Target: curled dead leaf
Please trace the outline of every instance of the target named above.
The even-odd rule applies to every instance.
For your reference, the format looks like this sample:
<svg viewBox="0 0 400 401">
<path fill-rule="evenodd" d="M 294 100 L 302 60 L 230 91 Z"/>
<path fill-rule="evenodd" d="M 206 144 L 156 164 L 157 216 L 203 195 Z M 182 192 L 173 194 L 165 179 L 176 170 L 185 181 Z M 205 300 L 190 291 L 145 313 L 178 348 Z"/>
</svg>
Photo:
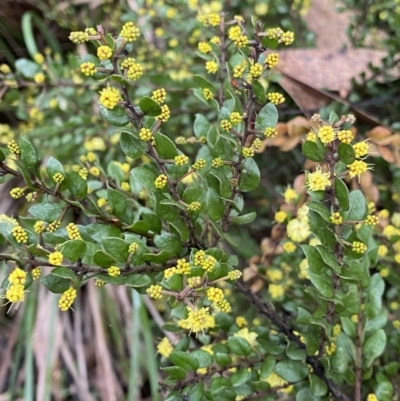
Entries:
<svg viewBox="0 0 400 401">
<path fill-rule="evenodd" d="M 288 121 L 287 126 L 287 131 L 289 136 L 293 138 L 294 137 L 298 137 L 304 135 L 306 135 L 310 130 L 310 125 L 308 121 L 305 117 L 299 116 L 298 116 Z"/>
<path fill-rule="evenodd" d="M 380 145 L 387 145 L 391 143 L 392 139 L 392 132 L 388 129 L 386 127 L 378 126 L 366 133 L 367 138 L 372 139 L 370 140 Z"/>
<path fill-rule="evenodd" d="M 305 182 L 305 174 L 299 174 L 295 179 L 293 185 L 293 187 L 297 193 L 302 194 L 306 193 Z"/>
</svg>

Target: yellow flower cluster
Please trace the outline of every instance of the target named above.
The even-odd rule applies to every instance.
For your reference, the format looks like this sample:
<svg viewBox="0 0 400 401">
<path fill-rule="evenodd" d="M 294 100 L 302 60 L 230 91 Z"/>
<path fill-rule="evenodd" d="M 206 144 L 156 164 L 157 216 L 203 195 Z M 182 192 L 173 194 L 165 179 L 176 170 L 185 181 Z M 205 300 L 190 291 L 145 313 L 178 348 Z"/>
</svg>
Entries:
<svg viewBox="0 0 400 401">
<path fill-rule="evenodd" d="M 349 175 L 352 179 L 353 178 L 360 175 L 365 172 L 369 169 L 368 164 L 361 160 L 355 160 L 352 164 L 348 165 L 347 166 L 349 170 Z"/>
<path fill-rule="evenodd" d="M 60 173 L 55 173 L 53 176 L 53 180 L 57 183 L 59 184 L 63 182 L 65 179 L 64 175 Z"/>
<path fill-rule="evenodd" d="M 236 325 L 240 328 L 242 328 L 248 326 L 248 323 L 246 319 L 244 318 L 246 317 L 241 316 L 237 316 L 235 320 Z"/>
<path fill-rule="evenodd" d="M 45 228 L 45 223 L 42 221 L 37 221 L 34 225 L 34 231 L 38 234 L 40 234 L 44 232 Z"/>
<path fill-rule="evenodd" d="M 142 76 L 143 74 L 143 67 L 138 63 L 133 63 L 128 69 L 126 75 L 129 80 L 136 80 Z"/>
<path fill-rule="evenodd" d="M 214 93 L 208 88 L 203 88 L 202 91 L 203 95 L 206 100 L 210 100 L 214 97 Z"/>
<path fill-rule="evenodd" d="M 284 288 L 282 285 L 274 284 L 269 284 L 268 289 L 269 294 L 270 294 L 272 299 L 277 299 L 281 298 L 284 294 Z"/>
<path fill-rule="evenodd" d="M 132 42 L 136 40 L 139 35 L 139 29 L 135 26 L 133 22 L 128 22 L 123 25 L 121 32 L 118 34 L 128 42 Z"/>
<path fill-rule="evenodd" d="M 216 260 L 213 256 L 209 255 L 206 255 L 204 259 L 200 264 L 203 270 L 206 270 L 207 272 L 211 272 L 214 268 L 216 261 Z"/>
<path fill-rule="evenodd" d="M 247 45 L 249 41 L 248 37 L 244 35 L 239 35 L 238 37 L 233 40 L 237 47 L 239 48 L 243 47 Z"/>
<path fill-rule="evenodd" d="M 22 197 L 24 193 L 25 189 L 18 187 L 14 187 L 10 192 L 10 196 L 15 199 L 18 199 Z"/>
<path fill-rule="evenodd" d="M 195 212 L 199 211 L 201 208 L 201 203 L 197 201 L 194 201 L 190 203 L 187 208 L 189 210 L 187 211 Z"/>
<path fill-rule="evenodd" d="M 205 65 L 206 71 L 211 74 L 213 74 L 217 73 L 219 67 L 217 62 L 213 61 L 207 61 Z"/>
<path fill-rule="evenodd" d="M 211 287 L 207 289 L 206 293 L 207 299 L 211 301 L 212 302 L 218 302 L 224 299 L 224 294 L 221 288 Z"/>
<path fill-rule="evenodd" d="M 267 127 L 264 132 L 264 136 L 268 138 L 272 137 L 276 137 L 274 136 L 278 135 L 278 133 L 276 129 L 277 128 Z"/>
<path fill-rule="evenodd" d="M 128 70 L 130 67 L 136 64 L 135 59 L 131 57 L 126 57 L 121 63 L 121 68 Z"/>
<path fill-rule="evenodd" d="M 42 73 L 38 73 L 34 75 L 34 81 L 39 84 L 42 84 L 45 80 L 45 75 Z"/>
<path fill-rule="evenodd" d="M 243 75 L 246 69 L 246 64 L 242 64 L 244 63 L 237 65 L 233 68 L 233 72 L 232 73 L 234 78 L 241 78 Z"/>
<path fill-rule="evenodd" d="M 195 171 L 198 171 L 204 168 L 206 164 L 206 161 L 203 159 L 199 159 L 192 165 L 192 169 Z"/>
<path fill-rule="evenodd" d="M 72 42 L 76 44 L 80 44 L 84 43 L 89 40 L 89 36 L 88 33 L 81 31 L 70 32 L 69 38 Z"/>
<path fill-rule="evenodd" d="M 242 154 L 244 158 L 249 158 L 254 156 L 254 150 L 251 148 L 246 147 L 242 148 Z"/>
<path fill-rule="evenodd" d="M 221 20 L 221 18 L 219 14 L 215 13 L 210 13 L 212 14 L 208 14 L 200 15 L 198 16 L 198 20 L 205 26 L 218 26 Z"/>
<path fill-rule="evenodd" d="M 134 242 L 132 243 L 131 243 L 128 249 L 129 254 L 133 254 L 132 255 L 136 254 L 136 253 L 139 249 L 139 244 L 135 242 Z"/>
<path fill-rule="evenodd" d="M 275 105 L 277 105 L 282 104 L 285 100 L 285 99 L 282 94 L 276 92 L 272 92 L 267 95 L 268 100 Z"/>
<path fill-rule="evenodd" d="M 228 36 L 230 40 L 234 40 L 238 38 L 241 34 L 242 33 L 241 29 L 239 25 L 233 25 L 228 31 Z"/>
<path fill-rule="evenodd" d="M 99 101 L 101 105 L 108 109 L 113 109 L 122 98 L 120 93 L 118 89 L 114 87 L 107 86 L 107 88 L 104 88 L 100 93 L 100 97 Z"/>
<path fill-rule="evenodd" d="M 195 288 L 200 286 L 201 284 L 201 277 L 197 276 L 193 277 L 188 278 L 187 283 L 188 287 Z"/>
<path fill-rule="evenodd" d="M 175 165 L 180 166 L 187 164 L 189 160 L 188 156 L 187 156 L 183 154 L 175 156 L 174 161 L 175 161 Z"/>
<path fill-rule="evenodd" d="M 383 278 L 388 277 L 390 273 L 390 272 L 389 268 L 385 267 L 386 268 L 382 268 L 379 272 L 380 276 Z"/>
<path fill-rule="evenodd" d="M 288 186 L 283 195 L 286 203 L 290 203 L 293 201 L 297 200 L 298 196 L 297 192 L 292 188 L 289 186 Z"/>
<path fill-rule="evenodd" d="M 112 277 L 117 277 L 121 275 L 121 271 L 119 267 L 115 266 L 110 266 L 107 270 L 108 275 Z"/>
<path fill-rule="evenodd" d="M 236 112 L 232 112 L 229 118 L 232 124 L 235 125 L 241 123 L 243 121 L 243 117 L 241 113 Z"/>
<path fill-rule="evenodd" d="M 232 270 L 234 271 L 230 271 L 227 276 L 228 276 L 229 281 L 230 280 L 237 280 L 242 276 L 242 272 L 239 270 Z"/>
<path fill-rule="evenodd" d="M 373 215 L 368 215 L 365 221 L 365 224 L 370 226 L 374 226 L 378 224 L 379 222 L 379 218 L 377 216 Z"/>
<path fill-rule="evenodd" d="M 106 284 L 103 280 L 97 279 L 95 279 L 95 286 L 100 287 L 104 287 Z"/>
<path fill-rule="evenodd" d="M 282 36 L 283 32 L 281 28 L 271 28 L 266 31 L 266 34 L 269 39 L 278 39 Z"/>
<path fill-rule="evenodd" d="M 64 292 L 61 296 L 59 300 L 59 307 L 62 311 L 66 311 L 70 308 L 74 301 L 77 295 L 77 290 L 71 287 L 69 289 Z"/>
<path fill-rule="evenodd" d="M 63 260 L 63 255 L 61 252 L 57 251 L 54 252 L 49 254 L 48 257 L 49 263 L 54 266 L 59 266 L 62 264 Z"/>
<path fill-rule="evenodd" d="M 66 229 L 69 239 L 73 240 L 78 239 L 82 239 L 80 234 L 79 229 L 76 224 L 75 224 L 71 222 L 66 227 Z"/>
<path fill-rule="evenodd" d="M 290 242 L 287 242 L 283 244 L 283 248 L 285 251 L 285 252 L 289 253 L 293 253 L 296 249 L 296 245 L 294 243 L 289 241 Z"/>
<path fill-rule="evenodd" d="M 227 132 L 231 131 L 232 127 L 232 125 L 230 121 L 228 120 L 222 120 L 220 125 L 223 130 Z"/>
<path fill-rule="evenodd" d="M 164 337 L 161 341 L 157 346 L 157 350 L 159 354 L 167 358 L 168 358 L 172 351 L 173 351 L 173 347 L 167 337 Z"/>
<path fill-rule="evenodd" d="M 15 239 L 18 243 L 21 243 L 26 244 L 28 240 L 28 236 L 26 231 L 20 226 L 18 225 L 12 228 L 12 234 Z"/>
<path fill-rule="evenodd" d="M 152 93 L 151 99 L 155 101 L 159 104 L 163 104 L 165 102 L 166 98 L 166 92 L 164 88 L 159 88 L 161 89 L 154 90 Z"/>
<path fill-rule="evenodd" d="M 193 310 L 188 307 L 188 317 L 179 321 L 178 324 L 181 327 L 185 329 L 195 333 L 206 330 L 206 329 L 215 327 L 215 321 L 214 317 L 210 315 L 208 307 L 204 307 L 197 310 Z"/>
<path fill-rule="evenodd" d="M 11 153 L 15 154 L 19 154 L 20 152 L 20 148 L 16 141 L 14 140 L 12 140 L 8 142 L 7 146 Z"/>
<path fill-rule="evenodd" d="M 168 121 L 170 117 L 170 110 L 168 106 L 168 105 L 165 104 L 161 106 L 161 113 L 157 118 L 163 122 L 165 122 L 164 123 Z"/>
<path fill-rule="evenodd" d="M 265 64 L 267 64 L 269 68 L 271 68 L 277 65 L 279 61 L 279 57 L 277 53 L 269 53 L 265 60 Z"/>
<path fill-rule="evenodd" d="M 331 186 L 330 173 L 323 173 L 319 165 L 314 173 L 309 173 L 307 176 L 307 186 L 310 191 L 322 191 L 326 189 L 326 187 Z"/>
<path fill-rule="evenodd" d="M 110 47 L 106 45 L 102 45 L 104 46 L 99 46 L 97 49 L 97 55 L 99 59 L 104 61 L 105 60 L 110 59 L 112 55 L 112 51 Z"/>
<path fill-rule="evenodd" d="M 177 274 L 189 275 L 190 273 L 190 265 L 188 261 L 185 260 L 187 259 L 182 258 L 177 260 L 177 264 L 176 268 L 177 270 Z"/>
<path fill-rule="evenodd" d="M 151 285 L 146 291 L 150 298 L 157 299 L 161 299 L 162 297 L 162 293 L 161 295 L 162 290 L 162 286 L 158 285 Z"/>
<path fill-rule="evenodd" d="M 252 148 L 256 150 L 260 150 L 262 145 L 262 141 L 259 138 L 255 138 L 255 139 L 252 144 Z"/>
<path fill-rule="evenodd" d="M 82 179 L 87 180 L 89 172 L 88 172 L 87 168 L 83 167 L 84 168 L 79 169 L 78 173 Z"/>
<path fill-rule="evenodd" d="M 80 65 L 80 72 L 86 76 L 91 76 L 95 75 L 96 71 L 96 67 L 94 63 L 90 62 L 85 62 Z"/>
<path fill-rule="evenodd" d="M 336 350 L 336 345 L 333 341 L 332 343 L 329 344 L 331 345 L 326 345 L 325 348 L 325 353 L 329 356 L 331 356 Z"/>
<path fill-rule="evenodd" d="M 252 65 L 251 64 L 249 72 L 253 78 L 257 78 L 260 77 L 263 71 L 263 68 L 261 64 L 257 63 L 256 63 Z"/>
<path fill-rule="evenodd" d="M 154 184 L 155 188 L 160 189 L 164 188 L 166 186 L 167 182 L 167 176 L 165 174 L 161 174 L 155 179 Z"/>
<path fill-rule="evenodd" d="M 139 133 L 139 138 L 143 141 L 150 141 L 153 137 L 153 135 L 149 128 L 142 128 Z"/>
<path fill-rule="evenodd" d="M 19 303 L 24 301 L 24 285 L 11 283 L 8 287 L 6 292 L 5 297 L 9 302 L 14 303 Z"/>
<path fill-rule="evenodd" d="M 342 224 L 343 220 L 343 219 L 340 213 L 338 212 L 334 212 L 330 217 L 331 222 L 336 225 L 338 225 Z"/>
<path fill-rule="evenodd" d="M 287 213 L 284 211 L 279 211 L 275 213 L 274 220 L 279 223 L 283 223 L 286 219 L 287 217 Z"/>
<path fill-rule="evenodd" d="M 32 275 L 34 280 L 38 279 L 40 277 L 41 273 L 41 268 L 39 267 L 35 267 L 37 268 L 32 269 Z"/>
<path fill-rule="evenodd" d="M 282 34 L 280 38 L 279 42 L 283 42 L 285 45 L 289 45 L 293 43 L 294 39 L 294 33 L 290 31 L 289 31 L 282 33 Z"/>
<path fill-rule="evenodd" d="M 32 202 L 36 201 L 38 196 L 37 192 L 33 191 L 35 192 L 31 192 L 27 194 L 26 193 L 25 199 L 26 197 L 27 202 Z"/>
<path fill-rule="evenodd" d="M 229 303 L 229 302 L 224 299 L 219 301 L 214 305 L 223 312 L 227 313 L 231 312 L 232 309 L 230 304 Z"/>
<path fill-rule="evenodd" d="M 100 176 L 101 172 L 99 168 L 95 166 L 92 166 L 91 168 L 90 166 L 89 173 L 92 175 L 96 177 Z M 82 178 L 86 179 L 83 177 L 82 177 Z M 86 177 L 87 179 L 87 174 Z"/>
<path fill-rule="evenodd" d="M 18 267 L 16 267 L 10 274 L 8 277 L 8 281 L 12 284 L 19 285 L 24 285 L 26 281 L 26 277 L 27 273 L 23 270 Z"/>
<path fill-rule="evenodd" d="M 363 243 L 358 241 L 354 241 L 352 244 L 352 251 L 356 252 L 357 253 L 363 254 L 367 250 L 367 246 Z"/>
<path fill-rule="evenodd" d="M 200 250 L 195 254 L 194 259 L 194 264 L 197 266 L 201 266 L 201 265 L 204 261 L 206 256 L 205 252 L 202 250 Z"/>
<path fill-rule="evenodd" d="M 323 144 L 327 144 L 331 142 L 335 139 L 335 133 L 332 127 L 327 125 L 321 127 L 318 132 L 318 136 L 321 141 Z"/>
<path fill-rule="evenodd" d="M 51 223 L 47 226 L 47 231 L 52 232 L 54 232 L 59 229 L 61 225 L 60 221 L 57 220 Z"/>
<path fill-rule="evenodd" d="M 353 139 L 353 133 L 349 130 L 342 130 L 338 132 L 337 136 L 341 143 L 350 144 Z"/>
<path fill-rule="evenodd" d="M 353 145 L 353 148 L 355 152 L 355 156 L 358 158 L 365 156 L 368 154 L 369 146 L 371 145 L 365 141 L 361 142 L 360 142 Z"/>
<path fill-rule="evenodd" d="M 223 160 L 219 157 L 212 159 L 212 167 L 217 168 L 218 168 L 223 166 Z"/>
<path fill-rule="evenodd" d="M 376 395 L 372 393 L 370 393 L 369 395 L 368 393 L 367 400 L 368 401 L 379 401 Z"/>
<path fill-rule="evenodd" d="M 204 42 L 199 42 L 198 46 L 198 50 L 202 53 L 205 54 L 209 53 L 212 49 L 210 45 L 208 43 Z"/>
</svg>

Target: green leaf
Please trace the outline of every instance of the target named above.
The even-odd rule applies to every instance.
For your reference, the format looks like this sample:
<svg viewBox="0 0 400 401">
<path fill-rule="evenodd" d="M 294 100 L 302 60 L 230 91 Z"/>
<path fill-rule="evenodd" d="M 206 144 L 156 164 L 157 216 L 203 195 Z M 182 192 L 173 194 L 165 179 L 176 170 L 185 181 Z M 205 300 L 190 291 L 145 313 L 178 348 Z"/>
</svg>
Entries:
<svg viewBox="0 0 400 401">
<path fill-rule="evenodd" d="M 36 63 L 28 59 L 23 58 L 19 58 L 15 63 L 16 72 L 17 71 L 22 74 L 25 78 L 32 79 L 34 78 L 35 74 L 39 73 L 41 70 L 41 66 Z"/>
<path fill-rule="evenodd" d="M 304 389 L 299 390 L 296 395 L 296 401 L 320 401 L 320 398 L 319 398 L 315 396 L 311 393 L 310 389 L 306 388 L 302 388 Z"/>
<path fill-rule="evenodd" d="M 157 176 L 156 172 L 154 170 L 150 165 L 146 164 L 139 166 L 132 169 L 130 175 L 131 173 L 131 180 L 133 180 L 133 182 L 138 182 L 143 188 L 154 191 L 155 187 L 154 186 L 154 182 Z"/>
<path fill-rule="evenodd" d="M 186 374 L 185 370 L 180 367 L 176 366 L 171 366 L 169 367 L 162 367 L 161 370 L 165 372 L 169 377 L 168 378 L 175 380 L 183 380 L 186 378 Z"/>
<path fill-rule="evenodd" d="M 100 250 L 97 250 L 93 256 L 93 260 L 95 264 L 101 267 L 106 268 L 110 267 L 116 263 L 116 260 L 110 255 Z"/>
<path fill-rule="evenodd" d="M 75 283 L 79 283 L 79 279 L 77 275 L 70 269 L 66 267 L 57 267 L 51 271 L 51 275 L 61 278 L 71 280 Z"/>
<path fill-rule="evenodd" d="M 191 352 L 189 355 L 197 360 L 199 364 L 199 368 L 203 368 L 212 365 L 214 360 L 213 356 L 209 353 L 203 350 L 199 349 L 196 350 Z"/>
<path fill-rule="evenodd" d="M 305 205 L 310 209 L 313 210 L 319 214 L 325 221 L 329 223 L 331 222 L 330 219 L 331 214 L 325 205 L 321 202 L 315 201 L 311 201 L 313 202 L 309 202 Z"/>
<path fill-rule="evenodd" d="M 218 352 L 214 354 L 214 355 L 216 363 L 221 366 L 227 366 L 232 363 L 232 358 L 227 354 L 219 352 Z"/>
<path fill-rule="evenodd" d="M 239 225 L 251 223 L 256 217 L 256 212 L 252 212 L 250 213 L 232 218 L 231 221 L 232 224 L 236 224 Z"/>
<path fill-rule="evenodd" d="M 260 373 L 260 378 L 262 379 L 266 379 L 272 372 L 274 368 L 275 364 L 275 359 L 272 355 L 268 355 L 264 360 L 261 366 Z"/>
<path fill-rule="evenodd" d="M 349 199 L 349 211 L 344 214 L 343 219 L 350 221 L 359 221 L 364 219 L 368 213 L 368 209 L 367 204 L 365 198 L 363 194 L 360 190 L 354 190 L 350 192 Z"/>
<path fill-rule="evenodd" d="M 335 123 L 339 121 L 339 117 L 338 116 L 335 112 L 335 111 L 332 110 L 329 115 L 328 121 L 329 125 L 335 124 Z"/>
<path fill-rule="evenodd" d="M 246 158 L 242 165 L 242 173 L 240 177 L 238 187 L 240 191 L 245 192 L 251 191 L 255 189 L 259 186 L 260 182 L 260 171 L 258 166 L 253 158 Z"/>
<path fill-rule="evenodd" d="M 27 139 L 23 136 L 21 136 L 19 140 L 20 152 L 20 159 L 24 166 L 29 170 L 35 170 L 39 163 L 38 153 L 36 147 Z"/>
<path fill-rule="evenodd" d="M 334 294 L 332 279 L 327 273 L 319 274 L 315 273 L 310 270 L 308 272 L 310 279 L 313 284 L 317 289 L 322 296 L 329 299 L 333 298 Z"/>
<path fill-rule="evenodd" d="M 274 370 L 280 377 L 289 382 L 297 382 L 302 380 L 306 378 L 308 374 L 308 370 L 306 365 L 301 362 L 290 360 L 284 360 L 277 363 Z"/>
<path fill-rule="evenodd" d="M 199 382 L 191 387 L 189 394 L 189 400 L 192 401 L 203 401 L 204 399 L 204 382 Z"/>
<path fill-rule="evenodd" d="M 307 141 L 303 142 L 302 149 L 302 153 L 309 159 L 316 162 L 321 162 L 325 160 L 326 148 L 322 149 L 321 150 L 315 142 L 306 140 Z"/>
<path fill-rule="evenodd" d="M 327 392 L 327 386 L 324 381 L 317 376 L 313 374 L 309 374 L 310 385 L 310 389 L 312 393 L 316 396 L 324 396 Z"/>
<path fill-rule="evenodd" d="M 38 203 L 31 206 L 28 211 L 32 215 L 33 219 L 42 220 L 49 223 L 56 221 L 60 216 L 62 212 L 63 208 L 59 203 L 53 203 L 44 202 L 42 203 Z"/>
<path fill-rule="evenodd" d="M 151 280 L 149 276 L 143 274 L 139 274 L 136 273 L 132 274 L 124 275 L 124 285 L 130 287 L 137 288 L 146 287 L 150 285 L 151 284 Z"/>
<path fill-rule="evenodd" d="M 233 337 L 229 337 L 227 343 L 228 346 L 231 352 L 236 355 L 245 356 L 249 355 L 252 351 L 252 349 L 249 343 L 244 338 L 237 336 Z"/>
<path fill-rule="evenodd" d="M 379 400 L 385 401 L 389 401 L 393 400 L 393 398 L 394 390 L 393 385 L 389 380 L 380 381 L 374 392 L 378 399 Z"/>
<path fill-rule="evenodd" d="M 341 272 L 342 269 L 333 253 L 328 252 L 325 247 L 321 245 L 317 245 L 315 248 L 317 249 L 326 265 L 327 265 L 333 270 L 338 273 L 342 273 Z"/>
<path fill-rule="evenodd" d="M 55 276 L 55 275 L 50 274 L 45 276 L 39 281 L 48 289 L 48 290 L 54 293 L 62 293 L 69 289 L 70 288 L 71 280 Z"/>
<path fill-rule="evenodd" d="M 384 330 L 380 329 L 370 336 L 366 340 L 363 346 L 363 356 L 365 360 L 365 365 L 367 368 L 371 365 L 374 360 L 382 354 L 385 349 L 386 343 L 386 335 Z"/>
<path fill-rule="evenodd" d="M 286 350 L 286 355 L 292 360 L 303 360 L 306 358 L 306 354 L 305 350 L 300 348 L 295 344 L 294 343 L 289 341 Z"/>
<path fill-rule="evenodd" d="M 169 358 L 170 362 L 174 364 L 175 365 L 180 367 L 186 371 L 194 371 L 198 369 L 199 367 L 199 362 L 190 354 L 185 353 L 187 352 L 178 351 L 174 351 L 170 354 Z"/>
<path fill-rule="evenodd" d="M 78 199 L 80 199 L 84 198 L 87 194 L 87 185 L 86 181 L 76 172 L 72 171 L 67 173 L 66 181 L 66 185 L 71 194 Z"/>
<path fill-rule="evenodd" d="M 349 191 L 346 184 L 340 179 L 335 177 L 334 182 L 335 194 L 340 206 L 343 210 L 343 211 L 347 211 L 349 208 Z"/>
<path fill-rule="evenodd" d="M 342 297 L 340 299 L 343 304 L 343 307 L 340 303 L 335 305 L 335 312 L 340 316 L 346 317 L 350 317 L 355 314 L 359 312 L 360 306 L 360 302 L 359 300 L 357 286 L 355 285 L 351 285 L 348 292 Z"/>
<path fill-rule="evenodd" d="M 265 104 L 267 99 L 266 95 L 266 91 L 262 84 L 261 84 L 259 80 L 255 80 L 252 84 L 253 90 L 260 104 Z"/>
<path fill-rule="evenodd" d="M 104 106 L 100 105 L 100 115 L 110 124 L 114 126 L 121 127 L 126 126 L 129 122 L 129 118 L 125 111 L 126 110 L 122 107 L 117 105 L 112 109 L 105 108 Z"/>
<path fill-rule="evenodd" d="M 229 388 L 232 387 L 232 383 L 227 378 L 223 377 L 214 377 L 211 381 L 210 386 L 210 390 L 211 394 L 215 396 L 215 395 L 219 394 L 224 390 Z M 221 397 L 217 398 L 220 399 L 220 398 Z"/>
<path fill-rule="evenodd" d="M 271 103 L 268 103 L 260 110 L 257 116 L 255 124 L 255 129 L 258 130 L 264 131 L 267 127 L 275 128 L 276 125 L 278 121 L 278 113 L 277 109 L 275 105 Z"/>
<path fill-rule="evenodd" d="M 157 117 L 161 114 L 161 106 L 155 101 L 149 97 L 148 98 L 147 96 L 140 99 L 139 106 L 145 115 Z"/>
<path fill-rule="evenodd" d="M 218 193 L 213 188 L 209 187 L 207 191 L 206 198 L 206 209 L 209 216 L 212 221 L 217 221 L 221 219 L 223 217 L 224 213 L 224 204 L 223 200 L 219 197 Z"/>
<path fill-rule="evenodd" d="M 121 131 L 120 140 L 120 144 L 121 148 L 125 155 L 133 159 L 136 159 L 141 157 L 147 145 L 142 141 L 136 138 L 130 133 L 125 131 Z"/>
<path fill-rule="evenodd" d="M 102 244 L 106 252 L 110 255 L 117 261 L 121 263 L 125 263 L 128 257 L 128 253 L 129 245 L 123 240 L 119 238 L 107 237 L 102 239 Z"/>
<path fill-rule="evenodd" d="M 307 259 L 309 267 L 309 271 L 312 271 L 313 273 L 320 274 L 326 272 L 326 265 L 320 254 L 316 248 L 316 247 L 304 244 L 305 245 L 301 245 L 301 247 Z"/>
<path fill-rule="evenodd" d="M 166 262 L 170 259 L 171 255 L 170 252 L 163 250 L 157 254 L 149 253 L 144 253 L 142 256 L 144 260 L 156 263 L 162 264 Z"/>
<path fill-rule="evenodd" d="M 78 239 L 74 240 L 67 241 L 61 245 L 60 246 L 60 250 L 65 258 L 73 262 L 77 261 L 83 257 L 86 251 L 86 245 L 85 241 Z"/>
<path fill-rule="evenodd" d="M 208 132 L 211 130 L 212 126 L 208 119 L 203 115 L 201 114 L 196 114 L 196 115 L 193 127 L 194 134 L 198 139 L 202 137 L 207 137 Z"/>
<path fill-rule="evenodd" d="M 168 251 L 171 255 L 172 256 L 179 256 L 181 252 L 182 248 L 182 243 L 180 238 L 176 235 L 168 233 L 164 233 L 160 235 L 156 235 L 154 238 L 154 242 L 158 249 Z"/>
<path fill-rule="evenodd" d="M 53 177 L 56 173 L 60 173 L 61 174 L 65 177 L 65 172 L 63 166 L 58 160 L 51 156 L 48 160 L 46 166 L 47 172 L 51 180 L 54 182 Z"/>
<path fill-rule="evenodd" d="M 322 244 L 328 248 L 333 248 L 336 242 L 336 239 L 333 233 L 326 224 L 325 220 L 316 212 L 312 210 L 308 210 L 308 214 L 310 229 L 310 231 L 314 233 L 320 240 Z"/>
<path fill-rule="evenodd" d="M 352 146 L 348 144 L 342 143 L 338 146 L 339 160 L 348 165 L 352 164 L 355 160 L 356 159 L 355 152 Z"/>
<path fill-rule="evenodd" d="M 295 321 L 296 324 L 304 324 L 308 325 L 312 316 L 307 310 L 301 307 L 299 307 L 297 308 L 298 312 L 297 317 Z"/>
<path fill-rule="evenodd" d="M 115 216 L 123 219 L 124 216 L 126 216 L 127 202 L 127 201 L 124 195 L 120 192 L 111 188 L 107 185 L 108 201 L 112 209 L 112 214 Z"/>
<path fill-rule="evenodd" d="M 158 132 L 155 135 L 156 149 L 158 154 L 160 158 L 165 159 L 174 159 L 175 156 L 179 155 L 179 152 L 177 148 L 172 140 L 166 136 Z"/>
<path fill-rule="evenodd" d="M 194 75 L 193 78 L 194 82 L 196 83 L 199 88 L 204 89 L 202 88 L 207 88 L 214 92 L 215 90 L 214 85 L 210 82 L 201 76 L 197 75 Z"/>
<path fill-rule="evenodd" d="M 102 242 L 106 237 L 121 237 L 121 233 L 120 229 L 114 226 L 105 224 L 95 223 L 93 223 L 86 226 L 86 230 L 87 234 L 91 236 L 94 240 L 98 242 Z"/>
</svg>

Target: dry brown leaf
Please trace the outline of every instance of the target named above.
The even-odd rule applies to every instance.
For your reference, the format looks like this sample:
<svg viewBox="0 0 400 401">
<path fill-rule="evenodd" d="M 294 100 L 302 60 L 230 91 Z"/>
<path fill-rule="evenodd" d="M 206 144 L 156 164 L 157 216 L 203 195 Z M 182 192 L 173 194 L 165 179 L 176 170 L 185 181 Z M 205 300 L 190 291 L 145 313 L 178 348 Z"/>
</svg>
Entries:
<svg viewBox="0 0 400 401">
<path fill-rule="evenodd" d="M 305 174 L 299 174 L 295 179 L 293 185 L 293 187 L 298 194 L 302 194 L 306 193 L 305 182 Z"/>
<path fill-rule="evenodd" d="M 303 135 L 307 134 L 310 130 L 310 126 L 309 122 L 305 117 L 301 116 L 298 116 L 294 118 L 287 122 L 287 131 L 289 136 L 293 138 L 296 138 Z"/>
<path fill-rule="evenodd" d="M 378 148 L 379 152 L 383 159 L 387 161 L 389 163 L 395 163 L 396 161 L 395 155 L 393 153 L 388 147 L 382 146 L 378 146 Z"/>
<path fill-rule="evenodd" d="M 387 145 L 391 143 L 392 139 L 392 132 L 387 128 L 382 126 L 379 126 L 375 127 L 370 131 L 366 133 L 366 137 L 370 139 L 374 142 L 381 145 Z"/>
</svg>

